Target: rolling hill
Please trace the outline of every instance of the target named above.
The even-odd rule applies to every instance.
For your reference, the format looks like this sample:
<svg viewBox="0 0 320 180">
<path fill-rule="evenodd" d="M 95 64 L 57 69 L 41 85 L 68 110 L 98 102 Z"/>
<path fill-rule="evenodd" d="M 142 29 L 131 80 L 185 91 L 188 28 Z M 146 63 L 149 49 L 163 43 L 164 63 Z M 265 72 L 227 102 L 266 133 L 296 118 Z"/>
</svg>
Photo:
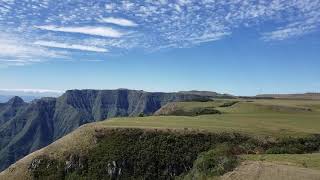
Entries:
<svg viewBox="0 0 320 180">
<path fill-rule="evenodd" d="M 117 90 L 71 90 L 57 98 L 42 98 L 26 104 L 21 98 L 17 97 L 12 98 L 8 103 L 0 103 L 0 170 L 4 169 L 17 160 L 32 152 L 49 144 L 84 124 L 103 120 L 114 117 L 133 116 L 137 116 L 141 114 L 148 115 L 152 114 L 162 106 L 169 102 L 180 101 L 189 101 L 193 100 L 206 101 L 210 99 L 197 95 L 178 93 L 152 93 L 141 91 L 121 89 Z"/>
<path fill-rule="evenodd" d="M 61 179 L 93 179 L 132 178 L 137 179 L 141 178 L 164 179 L 172 178 L 181 179 L 209 179 L 221 177 L 223 179 L 268 179 L 272 173 L 274 179 L 320 179 L 319 153 L 309 154 L 320 151 L 320 140 L 319 136 L 320 126 L 320 101 L 308 100 L 279 100 L 275 99 L 263 100 L 219 100 L 207 102 L 172 102 L 160 109 L 165 115 L 142 117 L 120 117 L 84 125 L 48 146 L 27 156 L 8 168 L 0 174 L 0 179 L 42 179 L 46 178 Z M 189 113 L 202 108 L 211 108 L 219 111 L 219 114 L 195 114 Z M 183 116 L 170 114 L 178 111 L 187 114 Z M 220 144 L 230 146 L 232 149 L 221 148 Z M 169 104 L 174 104 L 174 111 L 168 108 Z"/>
</svg>

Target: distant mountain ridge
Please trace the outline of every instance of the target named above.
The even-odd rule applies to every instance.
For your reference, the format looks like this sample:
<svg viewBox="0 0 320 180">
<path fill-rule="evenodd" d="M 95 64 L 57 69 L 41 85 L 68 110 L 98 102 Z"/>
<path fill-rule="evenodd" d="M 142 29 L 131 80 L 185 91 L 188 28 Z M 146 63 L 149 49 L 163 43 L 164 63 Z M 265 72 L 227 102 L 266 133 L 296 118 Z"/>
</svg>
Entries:
<svg viewBox="0 0 320 180">
<path fill-rule="evenodd" d="M 57 98 L 43 98 L 35 100 L 30 103 L 26 103 L 19 97 L 15 97 L 6 103 L 0 103 L 0 170 L 4 169 L 19 159 L 28 154 L 49 144 L 84 124 L 102 120 L 113 117 L 126 116 L 137 116 L 140 114 L 150 115 L 169 102 L 186 101 L 206 101 L 211 99 L 207 97 L 193 94 L 177 93 L 154 93 L 142 91 L 122 89 L 116 90 L 69 90 L 61 96 Z"/>
<path fill-rule="evenodd" d="M 0 95 L 0 103 L 5 103 L 11 99 L 12 98 L 18 95 Z M 30 102 L 36 99 L 40 99 L 42 97 L 34 96 L 18 96 L 21 98 L 26 102 Z"/>
<path fill-rule="evenodd" d="M 320 100 L 320 93 L 305 93 L 301 94 L 264 94 L 258 95 L 255 97 L 263 98 L 261 97 L 271 98 L 288 99 L 298 99 L 315 100 Z"/>
<path fill-rule="evenodd" d="M 25 102 L 30 102 L 36 99 L 39 99 L 43 97 L 57 97 L 63 94 L 63 91 L 50 90 L 32 89 L 0 89 L 0 103 L 4 103 L 16 96 L 18 96 L 22 98 Z"/>
<path fill-rule="evenodd" d="M 235 96 L 228 94 L 221 94 L 216 92 L 210 91 L 204 91 L 192 90 L 190 91 L 179 91 L 179 93 L 187 94 L 191 94 L 196 95 L 205 96 L 215 98 L 235 98 Z"/>
</svg>

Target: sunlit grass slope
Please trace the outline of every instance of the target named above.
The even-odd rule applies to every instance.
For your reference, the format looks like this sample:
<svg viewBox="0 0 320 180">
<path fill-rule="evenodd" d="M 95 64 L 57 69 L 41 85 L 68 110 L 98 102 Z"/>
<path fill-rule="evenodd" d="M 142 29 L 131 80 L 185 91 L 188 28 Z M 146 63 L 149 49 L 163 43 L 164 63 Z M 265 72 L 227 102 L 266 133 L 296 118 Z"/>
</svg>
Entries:
<svg viewBox="0 0 320 180">
<path fill-rule="evenodd" d="M 187 128 L 200 129 L 214 132 L 233 131 L 240 132 L 251 135 L 274 136 L 295 136 L 300 135 L 315 134 L 320 132 L 320 101 L 294 100 L 255 100 L 253 101 L 241 100 L 237 103 L 231 106 L 225 107 L 221 107 L 222 104 L 230 101 L 226 100 L 223 102 L 220 100 L 218 101 L 199 103 L 189 102 L 177 103 L 176 107 L 189 111 L 193 108 L 210 107 L 220 111 L 222 114 L 203 115 L 190 117 L 191 116 L 154 116 L 144 117 L 122 118 L 117 118 L 102 122 L 110 127 L 127 127 L 150 128 Z"/>
<path fill-rule="evenodd" d="M 270 162 L 278 164 L 290 165 L 295 166 L 313 169 L 320 170 L 320 153 L 315 153 L 313 154 L 271 154 L 251 155 L 245 155 L 241 156 L 243 160 L 258 161 L 263 161 Z"/>
</svg>

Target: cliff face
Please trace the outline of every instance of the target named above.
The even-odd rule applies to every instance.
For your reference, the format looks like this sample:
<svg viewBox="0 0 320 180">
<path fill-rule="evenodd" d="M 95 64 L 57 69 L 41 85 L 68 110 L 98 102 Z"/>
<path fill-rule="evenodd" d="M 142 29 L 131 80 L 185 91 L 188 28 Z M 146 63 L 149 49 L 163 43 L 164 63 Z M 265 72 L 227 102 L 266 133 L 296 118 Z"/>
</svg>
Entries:
<svg viewBox="0 0 320 180">
<path fill-rule="evenodd" d="M 52 142 L 53 138 L 53 119 L 55 103 L 55 99 L 43 99 L 31 103 L 25 106 L 18 111 L 15 116 L 5 122 L 0 128 L 0 164 L 1 170 L 27 154 L 47 145 Z"/>
<path fill-rule="evenodd" d="M 190 101 L 194 100 L 199 101 L 207 100 L 207 98 L 196 95 L 177 93 L 151 93 L 142 91 L 128 90 L 71 90 L 57 98 L 44 98 L 28 103 L 23 102 L 22 98 L 16 97 L 12 98 L 9 102 L 0 104 L 0 170 L 4 169 L 19 159 L 28 154 L 49 144 L 84 124 L 114 117 L 125 116 L 136 116 L 142 113 L 147 115 L 152 114 L 168 102 L 183 101 Z"/>
<path fill-rule="evenodd" d="M 142 91 L 126 90 L 71 90 L 73 91 L 68 91 L 63 95 L 57 99 L 55 115 L 53 119 L 55 132 L 54 133 L 55 139 L 59 138 L 80 126 L 87 123 L 98 121 L 114 117 L 132 116 L 136 116 L 142 113 L 148 115 L 152 114 L 168 102 L 181 101 L 201 100 L 205 100 L 205 97 L 194 95 L 187 95 L 180 93 L 151 93 Z"/>
</svg>

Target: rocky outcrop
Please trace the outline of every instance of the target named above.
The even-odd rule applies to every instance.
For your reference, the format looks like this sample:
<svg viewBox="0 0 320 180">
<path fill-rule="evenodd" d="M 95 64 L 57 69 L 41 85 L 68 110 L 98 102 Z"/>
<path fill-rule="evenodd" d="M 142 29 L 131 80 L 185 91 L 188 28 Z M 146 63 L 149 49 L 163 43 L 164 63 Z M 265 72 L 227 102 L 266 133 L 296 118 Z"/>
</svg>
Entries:
<svg viewBox="0 0 320 180">
<path fill-rule="evenodd" d="M 121 175 L 122 168 L 117 165 L 116 161 L 111 161 L 113 162 L 109 162 L 107 165 L 106 170 L 108 174 L 111 179 L 120 179 Z"/>
<path fill-rule="evenodd" d="M 87 167 L 87 159 L 84 157 L 73 154 L 71 154 L 68 159 L 69 160 L 65 161 L 64 170 L 66 174 L 69 173 L 71 173 L 75 171 L 81 171 L 85 168 L 83 167 Z"/>
<path fill-rule="evenodd" d="M 182 101 L 205 101 L 209 99 L 203 96 L 179 93 L 154 93 L 132 90 L 121 89 L 117 90 L 71 90 L 57 98 L 44 98 L 27 103 L 23 102 L 22 98 L 16 97 L 12 98 L 9 102 L 0 104 L 0 170 L 2 170 L 19 159 L 28 154 L 49 144 L 84 124 L 103 120 L 114 117 L 129 116 L 137 116 L 142 113 L 146 115 L 150 115 L 169 102 Z"/>
</svg>

